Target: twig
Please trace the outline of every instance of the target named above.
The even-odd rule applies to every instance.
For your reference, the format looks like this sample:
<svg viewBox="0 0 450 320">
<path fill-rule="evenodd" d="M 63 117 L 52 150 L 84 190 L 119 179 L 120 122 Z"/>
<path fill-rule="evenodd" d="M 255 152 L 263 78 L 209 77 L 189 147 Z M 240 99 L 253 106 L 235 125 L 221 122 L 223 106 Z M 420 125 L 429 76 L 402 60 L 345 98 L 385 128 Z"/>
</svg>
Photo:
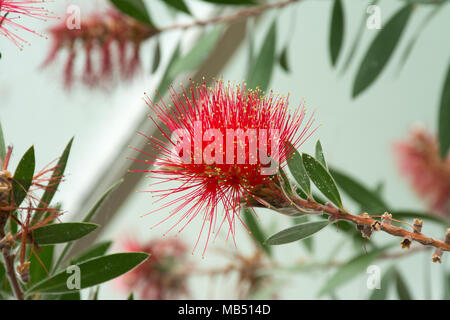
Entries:
<svg viewBox="0 0 450 320">
<path fill-rule="evenodd" d="M 372 231 L 378 231 L 377 226 L 379 226 L 379 230 L 383 231 L 391 235 L 399 237 L 411 239 L 411 241 L 415 241 L 427 246 L 431 246 L 446 251 L 450 251 L 450 243 L 445 242 L 426 236 L 420 232 L 415 231 L 411 232 L 399 227 L 373 219 L 366 214 L 360 215 L 355 215 L 342 210 L 329 203 L 325 205 L 320 204 L 311 199 L 304 200 L 299 197 L 294 195 L 292 199 L 298 206 L 324 212 L 325 213 L 331 215 L 330 219 L 337 220 L 343 220 L 351 222 L 359 226 L 367 228 Z"/>
<path fill-rule="evenodd" d="M 268 10 L 279 8 L 282 8 L 291 4 L 301 1 L 302 0 L 288 0 L 280 2 L 267 4 L 259 6 L 252 8 L 244 9 L 235 13 L 226 16 L 213 18 L 204 20 L 198 20 L 190 23 L 182 24 L 176 24 L 160 28 L 159 27 L 159 32 L 182 29 L 183 30 L 198 26 L 202 26 L 223 23 L 227 23 L 246 18 L 259 15 Z"/>
</svg>

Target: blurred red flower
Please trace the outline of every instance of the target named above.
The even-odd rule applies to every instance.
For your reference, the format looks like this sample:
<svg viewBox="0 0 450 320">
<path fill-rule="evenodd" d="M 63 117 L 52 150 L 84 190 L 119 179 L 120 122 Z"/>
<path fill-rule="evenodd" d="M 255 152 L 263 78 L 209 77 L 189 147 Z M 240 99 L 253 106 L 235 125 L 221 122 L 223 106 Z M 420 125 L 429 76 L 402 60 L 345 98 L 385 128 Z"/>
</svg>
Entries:
<svg viewBox="0 0 450 320">
<path fill-rule="evenodd" d="M 403 141 L 395 144 L 395 149 L 398 160 L 400 171 L 410 180 L 410 184 L 421 198 L 425 199 L 429 207 L 434 212 L 446 216 L 450 216 L 450 155 L 444 161 L 440 157 L 437 139 L 431 134 L 420 128 L 416 128 L 411 133 L 409 140 Z"/>
</svg>

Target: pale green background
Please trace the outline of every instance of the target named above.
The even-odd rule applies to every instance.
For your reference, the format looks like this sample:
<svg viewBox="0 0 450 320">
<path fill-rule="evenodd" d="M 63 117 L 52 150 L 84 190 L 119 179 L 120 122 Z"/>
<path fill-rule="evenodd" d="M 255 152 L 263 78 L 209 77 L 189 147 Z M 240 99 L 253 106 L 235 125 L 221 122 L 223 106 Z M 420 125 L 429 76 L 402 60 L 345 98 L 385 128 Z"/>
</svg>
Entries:
<svg viewBox="0 0 450 320">
<path fill-rule="evenodd" d="M 384 197 L 396 208 L 422 209 L 423 205 L 415 196 L 396 169 L 392 149 L 393 142 L 406 137 L 413 124 L 419 123 L 436 132 L 438 106 L 441 89 L 450 56 L 450 44 L 448 37 L 450 26 L 450 6 L 444 7 L 423 32 L 402 72 L 398 75 L 397 68 L 403 48 L 429 9 L 425 7 L 415 11 L 410 24 L 387 68 L 372 87 L 355 100 L 350 99 L 352 83 L 359 61 L 376 32 L 366 30 L 357 55 L 349 71 L 343 76 L 331 67 L 328 50 L 328 38 L 331 1 L 317 1 L 309 0 L 282 10 L 264 15 L 264 20 L 256 32 L 256 48 L 260 47 L 262 38 L 275 15 L 279 15 L 277 47 L 279 51 L 289 41 L 289 61 L 292 71 L 289 75 L 276 66 L 271 84 L 274 90 L 281 93 L 290 93 L 293 107 L 305 97 L 309 111 L 317 109 L 317 120 L 323 124 L 302 150 L 311 153 L 316 140 L 320 137 L 329 162 L 374 187 L 380 181 L 385 183 Z M 7 141 L 13 143 L 15 155 L 12 165 L 16 164 L 19 157 L 31 144 L 35 144 L 38 167 L 57 157 L 71 136 L 76 137 L 67 169 L 67 179 L 57 196 L 67 210 L 65 220 L 77 209 L 79 201 L 101 171 L 103 162 L 110 157 L 139 120 L 143 106 L 141 98 L 144 91 L 155 90 L 161 71 L 155 76 L 148 75 L 153 45 L 152 41 L 145 45 L 142 55 L 144 64 L 143 76 L 132 84 L 123 85 L 108 92 L 77 88 L 68 93 L 62 90 L 61 74 L 64 58 L 45 71 L 38 68 L 46 54 L 51 41 L 25 34 L 31 45 L 21 52 L 4 38 L 0 39 L 0 47 L 3 57 L 0 61 L 0 116 Z M 106 227 L 103 239 L 121 239 L 129 232 L 144 240 L 160 237 L 172 225 L 166 224 L 152 230 L 148 228 L 163 218 L 164 212 L 144 218 L 139 216 L 152 209 L 151 199 L 144 194 L 134 194 L 120 211 L 120 215 Z M 424 268 L 430 268 L 432 282 L 432 299 L 442 298 L 442 265 L 429 264 L 430 253 L 414 255 L 399 261 L 399 266 L 417 298 L 425 298 Z M 344 237 L 331 228 L 316 236 L 316 254 L 311 258 L 298 242 L 276 248 L 277 261 L 289 265 L 301 258 L 323 261 Z M 331 272 L 317 272 L 309 274 L 280 274 L 278 279 L 290 279 L 279 292 L 279 297 L 290 299 L 315 299 L 318 291 Z M 203 276 L 190 280 L 194 298 L 210 298 L 212 290 L 215 298 L 233 298 L 233 283 L 227 279 L 212 280 Z M 344 48 L 338 63 L 338 71 L 347 53 L 366 6 L 365 1 L 345 0 L 346 29 Z M 248 46 L 243 46 L 223 71 L 223 80 L 244 80 Z M 335 292 L 339 298 L 355 299 L 366 298 L 370 293 L 366 287 L 366 276 L 362 275 Z M 191 259 L 202 268 L 223 266 L 224 260 L 214 251 L 214 247 L 223 246 L 220 238 L 215 244 L 210 245 L 205 259 L 201 260 L 201 247 Z M 278 230 L 290 223 L 289 219 L 261 210 L 260 221 L 267 229 Z M 103 1 L 79 1 L 61 1 L 48 5 L 60 15 L 67 3 L 80 4 L 83 16 L 96 6 L 102 7 Z M 147 1 L 157 25 L 168 25 L 173 18 L 157 0 Z M 405 1 L 385 0 L 380 3 L 383 23 Z M 165 63 L 180 33 L 175 32 L 163 36 L 163 64 Z M 195 241 L 201 222 L 199 218 L 180 236 L 191 247 Z M 187 0 L 197 18 L 208 16 L 211 6 L 198 1 Z M 127 293 L 118 291 L 114 285 L 108 284 L 100 292 L 101 298 L 125 298 Z M 242 253 L 251 252 L 252 247 L 242 227 L 238 230 L 238 250 Z M 337 257 L 341 262 L 356 252 L 349 242 Z M 443 229 L 425 223 L 425 233 L 438 237 L 443 235 Z M 294 9 L 296 18 L 295 32 L 290 39 L 291 14 Z M 50 24 L 26 20 L 38 30 L 43 30 Z M 381 241 L 391 239 L 383 234 L 376 234 L 376 238 Z M 138 190 L 146 190 L 149 182 L 146 178 Z M 184 48 L 191 46 L 188 37 Z M 190 20 L 185 15 L 180 20 Z M 355 208 L 347 201 L 349 209 Z"/>
</svg>

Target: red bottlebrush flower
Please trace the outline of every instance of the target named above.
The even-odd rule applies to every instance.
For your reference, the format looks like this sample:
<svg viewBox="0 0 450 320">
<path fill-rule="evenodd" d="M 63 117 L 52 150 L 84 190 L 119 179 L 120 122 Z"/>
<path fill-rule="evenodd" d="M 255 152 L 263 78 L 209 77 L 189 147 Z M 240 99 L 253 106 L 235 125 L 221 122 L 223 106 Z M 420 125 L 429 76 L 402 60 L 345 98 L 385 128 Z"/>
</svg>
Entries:
<svg viewBox="0 0 450 320">
<path fill-rule="evenodd" d="M 67 28 L 65 20 L 49 30 L 53 43 L 50 51 L 42 66 L 45 66 L 52 62 L 60 51 L 67 49 L 68 56 L 64 72 L 64 83 L 67 89 L 73 84 L 75 76 L 74 71 L 77 54 L 77 45 L 80 44 L 84 50 L 85 61 L 83 70 L 80 77 L 83 82 L 90 87 L 97 86 L 114 79 L 115 70 L 123 79 L 130 79 L 135 75 L 140 65 L 139 51 L 142 42 L 156 34 L 158 30 L 122 14 L 112 9 L 104 13 L 94 13 L 89 17 L 82 20 L 79 27 Z M 92 60 L 98 55 L 100 59 L 100 64 Z"/>
<path fill-rule="evenodd" d="M 41 6 L 46 2 L 44 1 L 9 0 L 0 0 L 0 34 L 11 40 L 14 44 L 20 48 L 23 48 L 23 45 L 28 43 L 28 42 L 12 30 L 22 30 L 27 31 L 39 36 L 43 36 L 32 29 L 18 23 L 21 18 L 26 16 L 43 20 L 50 18 L 50 12 Z"/>
<path fill-rule="evenodd" d="M 191 85 L 189 93 L 177 94 L 171 89 L 172 110 L 164 103 L 156 104 L 147 98 L 147 104 L 155 115 L 152 119 L 169 142 L 163 142 L 156 138 L 139 133 L 148 139 L 160 156 L 144 161 L 132 159 L 141 162 L 159 165 L 155 170 L 142 170 L 133 172 L 150 172 L 156 174 L 155 179 L 160 179 L 158 183 L 177 181 L 182 185 L 174 189 L 151 191 L 163 199 L 170 196 L 177 196 L 161 208 L 175 206 L 169 216 L 164 219 L 160 223 L 178 215 L 177 221 L 169 231 L 181 223 L 180 233 L 200 213 L 203 217 L 203 222 L 195 248 L 205 228 L 207 229 L 206 249 L 211 233 L 219 232 L 225 222 L 228 226 L 230 235 L 234 238 L 236 220 L 241 221 L 240 210 L 242 206 L 270 206 L 277 202 L 285 201 L 279 187 L 278 168 L 286 165 L 286 160 L 293 151 L 292 146 L 299 147 L 312 133 L 307 133 L 313 122 L 312 117 L 305 123 L 305 107 L 298 108 L 292 114 L 288 110 L 288 97 L 277 96 L 273 94 L 263 95 L 260 90 L 247 90 L 245 85 L 226 85 L 221 81 L 215 81 L 213 88 L 207 88 L 204 83 L 198 86 Z M 224 210 L 224 215 L 220 222 L 217 214 Z M 137 149 L 133 149 L 145 155 L 150 155 Z"/>
<path fill-rule="evenodd" d="M 421 128 L 417 128 L 412 131 L 410 139 L 396 144 L 395 149 L 398 158 L 399 168 L 402 173 L 409 178 L 411 185 L 419 196 L 426 200 L 430 209 L 439 214 L 446 216 L 450 216 L 450 155 L 444 160 L 440 159 L 438 143 L 435 137 Z"/>
<path fill-rule="evenodd" d="M 186 276 L 188 272 L 186 265 L 186 248 L 183 243 L 178 240 L 174 239 L 153 240 L 145 244 L 141 244 L 134 240 L 128 239 L 124 244 L 124 250 L 130 252 L 146 252 L 151 254 L 150 258 L 136 268 L 124 275 L 118 279 L 119 284 L 131 292 L 137 292 L 141 299 L 150 300 L 156 300 L 175 299 L 187 296 L 188 292 L 186 280 Z"/>
</svg>

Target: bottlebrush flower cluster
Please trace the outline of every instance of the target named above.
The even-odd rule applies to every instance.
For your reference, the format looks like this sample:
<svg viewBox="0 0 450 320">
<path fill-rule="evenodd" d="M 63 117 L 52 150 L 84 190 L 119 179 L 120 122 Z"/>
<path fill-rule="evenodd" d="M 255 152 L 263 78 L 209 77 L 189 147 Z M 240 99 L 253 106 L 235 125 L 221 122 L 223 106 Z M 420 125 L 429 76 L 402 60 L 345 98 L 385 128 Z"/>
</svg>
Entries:
<svg viewBox="0 0 450 320">
<path fill-rule="evenodd" d="M 154 157 L 143 151 L 135 150 L 150 157 L 145 161 L 132 159 L 143 163 L 158 165 L 154 170 L 143 170 L 134 172 L 151 172 L 158 186 L 162 183 L 179 182 L 180 186 L 168 190 L 161 187 L 150 192 L 164 199 L 170 197 L 174 199 L 167 202 L 162 208 L 173 206 L 171 213 L 159 223 L 172 218 L 176 220 L 170 230 L 180 225 L 179 233 L 198 215 L 202 216 L 203 222 L 194 251 L 203 231 L 207 231 L 206 247 L 212 233 L 219 232 L 223 225 L 227 225 L 229 229 L 227 239 L 231 235 L 234 241 L 236 221 L 241 221 L 240 210 L 242 206 L 253 206 L 254 202 L 269 207 L 272 202 L 266 196 L 276 199 L 283 199 L 277 176 L 279 166 L 284 166 L 294 147 L 298 148 L 313 132 L 309 131 L 314 120 L 305 121 L 305 109 L 302 105 L 291 114 L 288 109 L 288 97 L 271 94 L 265 95 L 259 90 L 248 90 L 245 85 L 225 84 L 221 81 L 215 81 L 213 87 L 207 87 L 205 83 L 198 85 L 192 84 L 188 92 L 176 93 L 171 89 L 172 108 L 163 102 L 154 104 L 147 96 L 146 101 L 153 114 L 152 119 L 168 141 L 164 142 L 156 138 L 140 134 L 149 139 L 150 144 L 159 155 Z M 219 218 L 220 211 L 224 212 L 223 218 Z"/>
<path fill-rule="evenodd" d="M 438 143 L 435 137 L 421 128 L 417 128 L 412 131 L 410 139 L 396 144 L 395 149 L 398 159 L 399 167 L 402 173 L 409 178 L 411 185 L 419 196 L 426 200 L 430 209 L 434 212 L 446 216 L 450 216 L 450 155 L 444 160 L 440 159 Z"/>
<path fill-rule="evenodd" d="M 188 295 L 186 276 L 188 272 L 186 262 L 186 248 L 184 244 L 178 240 L 174 239 L 160 239 L 141 244 L 135 240 L 129 239 L 123 243 L 124 250 L 130 252 L 144 252 L 152 254 L 146 261 L 134 269 L 118 279 L 119 285 L 130 292 L 137 292 L 141 299 L 150 300 L 155 300 L 176 299 Z"/>
<path fill-rule="evenodd" d="M 79 28 L 69 29 L 64 21 L 49 30 L 53 43 L 50 51 L 42 66 L 46 66 L 54 60 L 59 52 L 65 49 L 68 51 L 67 59 L 64 69 L 64 83 L 66 88 L 70 88 L 75 79 L 74 71 L 78 45 L 84 49 L 84 68 L 81 74 L 81 80 L 90 87 L 100 85 L 112 80 L 116 70 L 123 79 L 133 78 L 140 65 L 140 48 L 143 41 L 159 32 L 150 26 L 139 22 L 112 9 L 104 13 L 95 13 L 88 17 L 82 19 Z"/>
<path fill-rule="evenodd" d="M 0 34 L 12 41 L 18 48 L 23 48 L 23 45 L 29 43 L 16 32 L 19 30 L 23 30 L 34 34 L 42 37 L 42 35 L 31 29 L 21 24 L 21 19 L 24 17 L 29 17 L 44 20 L 50 17 L 50 12 L 41 6 L 46 2 L 44 1 L 9 0 L 0 0 Z"/>
</svg>

